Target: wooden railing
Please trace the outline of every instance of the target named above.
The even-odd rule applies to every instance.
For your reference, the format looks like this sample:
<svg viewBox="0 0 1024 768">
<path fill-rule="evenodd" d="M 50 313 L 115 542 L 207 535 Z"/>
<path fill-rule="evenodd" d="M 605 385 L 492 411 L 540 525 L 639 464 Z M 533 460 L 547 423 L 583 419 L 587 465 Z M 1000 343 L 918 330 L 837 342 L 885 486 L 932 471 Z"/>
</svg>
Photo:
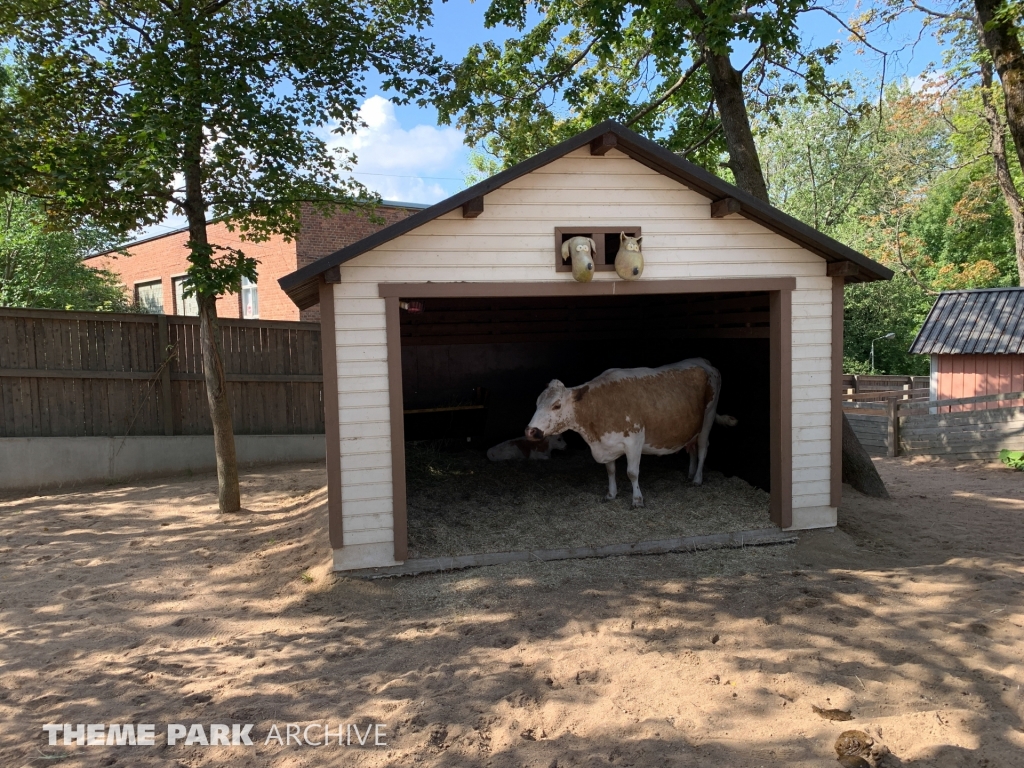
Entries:
<svg viewBox="0 0 1024 768">
<path fill-rule="evenodd" d="M 843 409 L 862 443 L 869 453 L 897 456 L 902 454 L 953 455 L 965 458 L 995 458 L 1001 448 L 1024 450 L 1024 391 L 931 401 L 924 397 L 906 397 L 907 390 L 889 393 L 884 402 L 857 402 L 854 395 L 844 395 Z"/>
</svg>

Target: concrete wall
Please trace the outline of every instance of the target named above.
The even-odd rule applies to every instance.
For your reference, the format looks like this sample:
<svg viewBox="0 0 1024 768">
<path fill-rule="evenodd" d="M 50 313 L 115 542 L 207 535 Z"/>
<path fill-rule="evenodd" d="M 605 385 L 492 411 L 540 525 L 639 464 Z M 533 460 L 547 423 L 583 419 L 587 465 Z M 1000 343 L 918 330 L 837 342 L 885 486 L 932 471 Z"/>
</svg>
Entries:
<svg viewBox="0 0 1024 768">
<path fill-rule="evenodd" d="M 212 471 L 216 467 L 212 435 L 197 436 L 89 437 L 48 437 L 0 438 L 0 490 L 33 489 L 86 483 L 105 482 L 148 476 L 171 475 L 188 471 Z M 239 464 L 325 460 L 324 435 L 235 435 Z"/>
</svg>

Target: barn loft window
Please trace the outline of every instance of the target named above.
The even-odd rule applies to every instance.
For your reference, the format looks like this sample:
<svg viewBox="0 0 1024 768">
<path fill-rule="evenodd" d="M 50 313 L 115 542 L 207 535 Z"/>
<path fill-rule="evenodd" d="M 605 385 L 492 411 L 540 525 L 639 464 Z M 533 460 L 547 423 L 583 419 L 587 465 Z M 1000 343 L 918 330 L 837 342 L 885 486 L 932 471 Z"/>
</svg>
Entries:
<svg viewBox="0 0 1024 768">
<path fill-rule="evenodd" d="M 614 261 L 620 245 L 620 233 L 625 232 L 628 236 L 637 237 L 642 237 L 641 227 L 636 226 L 598 227 L 585 226 L 581 227 L 561 227 L 555 228 L 555 263 L 557 272 L 572 272 L 571 262 L 562 262 L 561 249 L 563 243 L 573 237 L 579 236 L 588 237 L 594 240 L 596 247 L 594 257 L 596 271 L 614 271 Z"/>
</svg>

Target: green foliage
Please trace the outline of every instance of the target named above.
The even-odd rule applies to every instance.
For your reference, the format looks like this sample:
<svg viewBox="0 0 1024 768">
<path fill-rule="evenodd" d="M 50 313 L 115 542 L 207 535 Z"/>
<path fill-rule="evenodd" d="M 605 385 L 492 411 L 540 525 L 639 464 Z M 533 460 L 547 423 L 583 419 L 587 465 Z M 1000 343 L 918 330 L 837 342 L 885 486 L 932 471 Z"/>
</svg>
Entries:
<svg viewBox="0 0 1024 768">
<path fill-rule="evenodd" d="M 382 87 L 403 100 L 423 99 L 439 64 L 428 43 L 418 34 L 431 18 L 427 0 L 241 0 L 221 2 L 134 0 L 10 0 L 0 5 L 0 39 L 10 40 L 14 78 L 0 99 L 0 190 L 26 192 L 45 201 L 50 217 L 71 228 L 90 221 L 126 234 L 163 219 L 169 209 L 187 215 L 192 227 L 190 280 L 203 297 L 237 289 L 242 277 L 255 277 L 256 261 L 239 251 L 221 253 L 205 245 L 205 217 L 221 216 L 247 240 L 261 241 L 276 233 L 292 238 L 299 228 L 302 205 L 351 208 L 374 202 L 371 195 L 348 177 L 353 157 L 329 145 L 330 137 L 319 125 L 347 134 L 359 126 L 358 107 L 366 92 L 365 77 L 372 69 L 382 77 Z"/>
<path fill-rule="evenodd" d="M 90 253 L 111 247 L 112 241 L 106 233 L 87 227 L 71 232 L 47 230 L 47 218 L 38 202 L 14 193 L 0 194 L 0 306 L 93 311 L 127 311 L 131 309 L 124 287 L 114 274 L 90 268 L 82 259 Z"/>
<path fill-rule="evenodd" d="M 1003 449 L 999 452 L 999 457 L 1002 462 L 1009 467 L 1020 471 L 1024 471 L 1024 451 L 1015 451 Z"/>
<path fill-rule="evenodd" d="M 471 151 L 468 159 L 470 167 L 465 174 L 465 183 L 467 187 L 474 185 L 489 178 L 502 170 L 501 164 L 493 158 L 479 151 Z"/>
<path fill-rule="evenodd" d="M 890 333 L 896 333 L 895 339 L 883 339 L 875 341 L 875 372 L 881 374 L 926 375 L 930 372 L 928 356 L 911 355 L 907 352 L 934 300 L 917 284 L 904 274 L 897 273 L 893 280 L 851 285 L 846 288 L 844 314 L 844 371 L 851 373 L 870 373 L 870 352 L 872 340 Z"/>
<path fill-rule="evenodd" d="M 928 359 L 906 353 L 939 290 L 1017 285 L 1012 220 L 996 184 L 991 159 L 985 156 L 986 133 L 977 126 L 980 99 L 974 91 L 950 92 L 931 88 L 910 89 L 904 85 L 888 88 L 880 105 L 868 106 L 856 99 L 835 103 L 804 99 L 777 111 L 776 120 L 757 122 L 759 148 L 772 200 L 778 207 L 893 269 L 898 275 L 893 281 L 846 287 L 844 369 L 853 373 L 869 373 L 870 340 L 891 332 L 897 337 L 875 343 L 876 372 L 919 376 L 928 373 Z"/>
<path fill-rule="evenodd" d="M 769 112 L 794 95 L 794 84 L 781 82 L 795 71 L 815 94 L 831 89 L 824 76 L 824 67 L 836 57 L 836 45 L 802 52 L 797 27 L 799 14 L 812 5 L 805 0 L 774 0 L 754 10 L 743 0 L 686 3 L 673 0 L 600 0 L 584 3 L 573 0 L 492 0 L 484 17 L 489 27 L 504 25 L 522 33 L 500 45 L 490 42 L 474 46 L 444 80 L 448 88 L 435 101 L 442 121 L 455 120 L 466 132 L 467 140 L 508 167 L 605 119 L 615 119 L 718 174 L 722 172 L 721 162 L 725 147 L 708 74 L 703 64 L 706 51 L 727 55 L 740 45 L 756 51 L 750 63 L 736 63 L 745 69 L 752 109 Z M 539 22 L 527 29 L 530 15 L 539 15 Z"/>
</svg>

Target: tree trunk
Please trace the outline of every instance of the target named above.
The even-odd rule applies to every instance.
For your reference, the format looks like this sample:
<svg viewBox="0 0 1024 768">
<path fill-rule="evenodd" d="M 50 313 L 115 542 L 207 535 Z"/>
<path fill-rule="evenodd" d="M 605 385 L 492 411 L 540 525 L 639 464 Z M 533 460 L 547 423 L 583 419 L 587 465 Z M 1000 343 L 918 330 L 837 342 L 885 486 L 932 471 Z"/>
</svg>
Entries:
<svg viewBox="0 0 1024 768">
<path fill-rule="evenodd" d="M 992 101 L 991 90 L 993 84 L 992 65 L 986 61 L 981 64 L 982 86 L 982 97 L 985 117 L 990 129 L 990 149 L 994 162 L 997 182 L 1006 203 L 1012 219 L 1019 285 L 1024 286 L 1024 206 L 1012 176 L 1007 158 L 1003 123 L 999 114 Z"/>
<path fill-rule="evenodd" d="M 228 398 L 216 309 L 216 295 L 200 291 L 196 295 L 200 320 L 200 338 L 209 411 L 213 428 L 218 480 L 218 499 L 220 513 L 237 512 L 241 507 L 237 463 L 231 410 Z M 192 264 L 206 264 L 212 257 L 206 231 L 206 209 L 202 186 L 201 164 L 202 132 L 200 128 L 186 142 L 186 156 L 196 158 L 191 162 L 186 162 L 184 171 L 185 183 L 185 210 L 188 221 L 191 253 L 189 259 Z"/>
<path fill-rule="evenodd" d="M 740 73 L 733 68 L 727 55 L 720 55 L 707 52 L 707 64 L 730 156 L 730 164 L 738 187 L 769 203 L 766 184 L 749 121 Z M 888 494 L 879 474 L 843 414 L 842 464 L 843 481 L 869 495 L 887 498 Z"/>
<path fill-rule="evenodd" d="M 767 188 L 747 113 L 741 74 L 732 65 L 728 55 L 707 52 L 705 56 L 716 103 L 720 116 L 730 158 L 728 165 L 732 171 L 738 187 L 764 201 L 769 202 Z"/>
<path fill-rule="evenodd" d="M 1014 142 L 1019 161 L 1024 168 L 1024 52 L 1015 26 L 1005 13 L 997 19 L 998 12 L 1007 10 L 1006 0 L 974 0 L 982 39 L 990 55 L 1001 82 L 1009 130 Z"/>
<path fill-rule="evenodd" d="M 204 374 L 211 419 L 213 425 L 218 481 L 218 500 L 221 513 L 237 512 L 241 507 L 237 462 L 230 403 L 228 399 L 216 310 L 216 296 L 200 295 L 198 299 L 200 320 L 200 337 L 204 368 Z"/>
<path fill-rule="evenodd" d="M 857 490 L 866 495 L 879 498 L 889 498 L 889 495 L 871 459 L 855 434 L 845 413 L 842 418 L 842 482 L 849 484 Z"/>
</svg>

